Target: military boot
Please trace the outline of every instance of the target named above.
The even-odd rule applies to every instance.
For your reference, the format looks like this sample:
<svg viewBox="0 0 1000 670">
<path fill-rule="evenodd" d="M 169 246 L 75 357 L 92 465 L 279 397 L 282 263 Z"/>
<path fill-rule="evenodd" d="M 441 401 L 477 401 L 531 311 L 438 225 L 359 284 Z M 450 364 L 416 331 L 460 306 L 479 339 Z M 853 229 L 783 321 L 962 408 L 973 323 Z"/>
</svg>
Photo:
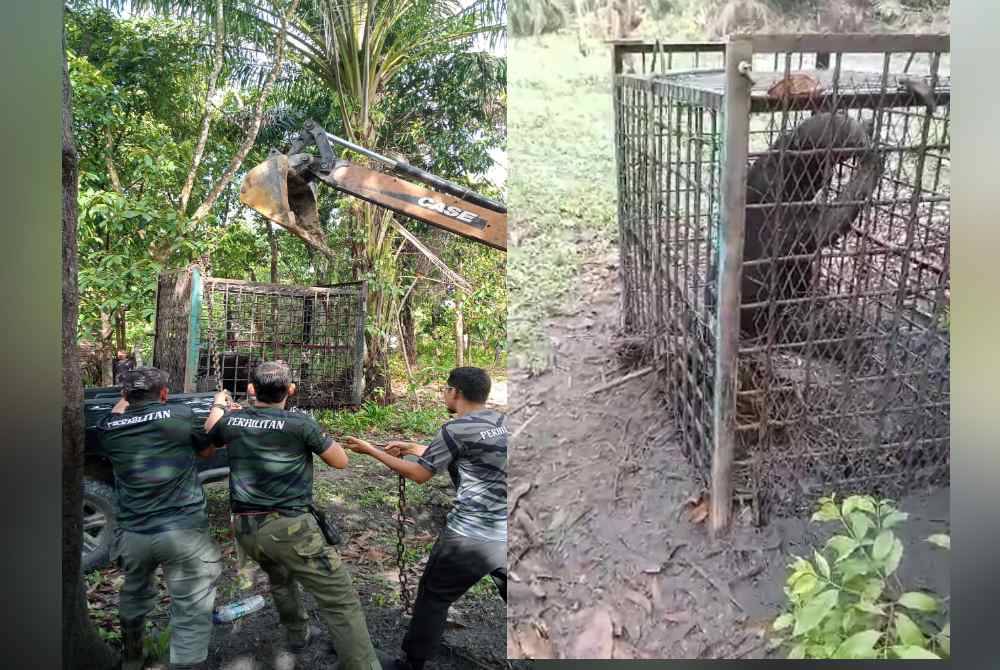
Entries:
<svg viewBox="0 0 1000 670">
<path fill-rule="evenodd" d="M 303 652 L 320 632 L 311 623 L 307 623 L 302 629 L 298 630 L 286 629 L 286 639 L 287 645 L 290 651 L 296 654 Z"/>
<path fill-rule="evenodd" d="M 123 618 L 120 621 L 123 641 L 122 670 L 142 670 L 144 658 L 143 640 L 144 628 L 144 618 L 127 620 Z"/>
</svg>

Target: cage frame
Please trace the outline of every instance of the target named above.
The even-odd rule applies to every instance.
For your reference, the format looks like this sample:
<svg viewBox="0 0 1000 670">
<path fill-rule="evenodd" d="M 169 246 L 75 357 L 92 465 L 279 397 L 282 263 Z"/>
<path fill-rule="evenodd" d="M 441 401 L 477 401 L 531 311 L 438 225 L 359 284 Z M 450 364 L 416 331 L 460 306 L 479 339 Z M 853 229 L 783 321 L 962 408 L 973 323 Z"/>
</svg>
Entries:
<svg viewBox="0 0 1000 670">
<path fill-rule="evenodd" d="M 670 71 L 674 54 L 693 54 L 697 71 L 701 55 L 721 56 L 725 87 L 721 94 L 690 91 L 691 102 L 715 107 L 723 118 L 719 183 L 716 295 L 715 361 L 712 418 L 709 528 L 713 535 L 723 532 L 731 524 L 733 492 L 733 463 L 736 450 L 738 373 L 740 358 L 740 336 L 741 284 L 745 235 L 747 174 L 750 157 L 751 114 L 773 110 L 774 101 L 754 99 L 745 64 L 753 64 L 755 56 L 774 54 L 776 68 L 779 55 L 799 54 L 800 67 L 803 54 L 814 54 L 816 71 L 829 69 L 832 54 L 839 58 L 845 54 L 878 53 L 888 58 L 895 54 L 910 54 L 910 63 L 916 53 L 941 54 L 950 52 L 949 34 L 737 34 L 720 41 L 671 42 L 639 39 L 611 40 L 611 67 L 615 157 L 618 197 L 619 240 L 623 274 L 627 285 L 635 253 L 625 227 L 626 218 L 636 214 L 627 210 L 624 162 L 625 132 L 622 118 L 624 61 L 630 54 L 642 58 L 638 76 L 630 78 L 629 85 L 648 88 L 651 93 L 661 92 L 666 83 L 644 76 L 651 73 Z M 912 105 L 911 93 L 881 91 L 877 97 L 883 107 Z M 870 94 L 838 97 L 834 103 L 837 109 L 873 107 Z M 628 332 L 635 313 L 627 301 L 634 299 L 627 288 L 622 292 L 621 327 Z M 655 195 L 647 195 L 637 207 L 648 215 L 654 206 Z M 939 102 L 950 103 L 950 90 L 934 93 Z M 781 102 L 785 111 L 796 109 L 796 99 Z M 654 343 L 654 355 L 661 353 Z"/>
<path fill-rule="evenodd" d="M 270 297 L 280 296 L 326 298 L 337 296 L 347 296 L 354 299 L 354 322 L 351 326 L 351 389 L 348 397 L 331 398 L 328 407 L 357 406 L 361 404 L 364 388 L 364 375 L 365 327 L 367 315 L 367 282 L 359 281 L 311 286 L 259 282 L 206 276 L 202 267 L 197 263 L 184 268 L 161 272 L 157 282 L 155 301 L 156 309 L 153 348 L 153 366 L 170 372 L 169 389 L 170 393 L 194 393 L 200 390 L 199 366 L 204 344 L 202 340 L 202 308 L 205 303 L 206 292 L 221 286 L 237 287 L 245 293 L 254 293 Z M 171 360 L 169 341 L 179 339 L 170 331 L 179 329 L 183 332 L 183 360 Z M 164 294 L 164 288 L 168 283 L 173 286 L 173 299 L 182 303 L 182 308 L 178 309 L 176 304 L 170 308 L 165 303 L 172 297 Z M 164 320 L 172 317 L 179 322 L 172 330 Z"/>
</svg>

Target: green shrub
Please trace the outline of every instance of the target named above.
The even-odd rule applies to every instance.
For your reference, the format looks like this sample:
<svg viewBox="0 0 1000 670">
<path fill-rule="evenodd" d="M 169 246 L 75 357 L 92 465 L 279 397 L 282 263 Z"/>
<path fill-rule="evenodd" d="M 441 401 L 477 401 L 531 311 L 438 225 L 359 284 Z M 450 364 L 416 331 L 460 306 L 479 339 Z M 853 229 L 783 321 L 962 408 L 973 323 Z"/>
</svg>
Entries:
<svg viewBox="0 0 1000 670">
<path fill-rule="evenodd" d="M 869 496 L 850 495 L 839 505 L 833 496 L 822 498 L 812 521 L 839 524 L 842 530 L 826 542 L 822 552 L 815 551 L 811 560 L 795 555 L 785 589 L 790 607 L 774 621 L 772 628 L 777 635 L 772 645 L 789 647 L 788 658 L 947 658 L 950 654 L 950 622 L 942 620 L 942 601 L 928 593 L 904 590 L 896 574 L 904 552 L 903 544 L 891 529 L 908 520 L 908 515 L 896 509 L 891 500 L 878 500 Z M 949 535 L 933 535 L 926 540 L 945 549 L 950 549 Z"/>
</svg>

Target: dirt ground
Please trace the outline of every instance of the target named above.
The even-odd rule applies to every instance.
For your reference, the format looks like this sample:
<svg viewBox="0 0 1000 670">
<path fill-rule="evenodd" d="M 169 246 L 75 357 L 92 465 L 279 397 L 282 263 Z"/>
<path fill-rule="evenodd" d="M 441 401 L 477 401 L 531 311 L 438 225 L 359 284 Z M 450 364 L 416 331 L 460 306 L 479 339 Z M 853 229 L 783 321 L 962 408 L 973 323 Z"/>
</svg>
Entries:
<svg viewBox="0 0 1000 670">
<path fill-rule="evenodd" d="M 726 539 L 712 542 L 704 525 L 689 522 L 685 502 L 701 493 L 675 438 L 663 401 L 649 376 L 637 378 L 606 391 L 590 393 L 593 388 L 629 372 L 619 368 L 613 342 L 618 324 L 618 267 L 616 253 L 584 263 L 579 289 L 579 311 L 564 312 L 548 322 L 552 351 L 549 370 L 538 374 L 511 371 L 512 447 L 509 478 L 511 599 L 508 611 L 508 657 L 513 658 L 768 658 L 766 631 L 781 606 L 787 565 L 792 554 L 811 554 L 811 546 L 826 539 L 802 519 L 776 519 L 760 530 L 738 521 Z M 907 497 L 899 505 L 912 519 L 900 533 L 906 551 L 899 574 L 903 582 L 949 594 L 948 565 L 922 540 L 933 532 L 948 532 L 949 491 L 941 490 Z"/>
<path fill-rule="evenodd" d="M 364 509 L 334 500 L 330 508 L 337 515 L 346 543 L 338 548 L 354 578 L 365 612 L 369 631 L 376 649 L 390 658 L 397 656 L 408 621 L 403 619 L 399 606 L 399 588 L 395 562 L 395 499 L 379 493 L 395 489 L 397 478 L 372 460 L 352 457 L 351 471 L 324 470 L 316 475 L 315 495 L 322 500 L 330 491 L 349 490 L 344 484 L 349 477 L 367 482 L 355 499 L 366 500 Z M 294 668 L 333 668 L 336 658 L 312 597 L 306 593 L 305 600 L 312 622 L 323 635 L 298 657 L 286 652 L 277 614 L 269 600 L 267 607 L 234 623 L 215 625 L 209 659 L 213 670 L 290 670 Z M 451 610 L 443 648 L 428 667 L 449 670 L 474 667 L 504 668 L 504 629 L 496 623 L 504 614 L 505 604 L 485 581 L 457 602 Z M 408 573 L 412 596 L 429 549 L 442 526 L 451 502 L 451 491 L 444 482 L 434 481 L 433 488 L 416 493 L 416 485 L 407 484 L 410 517 L 407 523 L 407 551 L 410 563 Z M 253 588 L 236 593 L 227 589 L 235 580 L 236 562 L 230 538 L 222 539 L 230 568 L 226 585 L 220 589 L 219 604 L 255 593 L 267 594 L 266 575 L 252 567 Z M 224 494 L 228 494 L 224 484 L 216 484 Z"/>
</svg>

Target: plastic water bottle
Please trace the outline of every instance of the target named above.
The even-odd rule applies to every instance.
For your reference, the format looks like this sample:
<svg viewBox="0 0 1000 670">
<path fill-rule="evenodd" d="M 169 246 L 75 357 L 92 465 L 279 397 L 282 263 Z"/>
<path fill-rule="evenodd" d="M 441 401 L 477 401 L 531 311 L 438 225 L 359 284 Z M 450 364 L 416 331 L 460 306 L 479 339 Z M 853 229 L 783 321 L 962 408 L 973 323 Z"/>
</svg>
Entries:
<svg viewBox="0 0 1000 670">
<path fill-rule="evenodd" d="M 263 608 L 266 603 L 265 599 L 260 595 L 255 595 L 248 598 L 230 603 L 214 610 L 213 615 L 213 620 L 215 624 L 224 623 L 230 623 L 240 618 Z"/>
</svg>

